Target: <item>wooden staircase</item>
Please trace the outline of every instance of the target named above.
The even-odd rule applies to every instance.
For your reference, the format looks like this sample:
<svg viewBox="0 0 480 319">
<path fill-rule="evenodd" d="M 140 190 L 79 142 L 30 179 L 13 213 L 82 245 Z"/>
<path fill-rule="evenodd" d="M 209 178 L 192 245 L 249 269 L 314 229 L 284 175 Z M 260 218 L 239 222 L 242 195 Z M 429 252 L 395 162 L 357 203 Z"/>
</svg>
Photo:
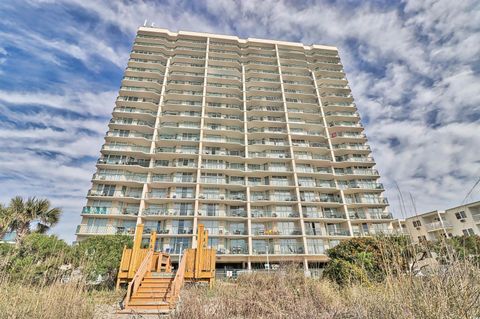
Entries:
<svg viewBox="0 0 480 319">
<path fill-rule="evenodd" d="M 127 292 L 122 304 L 122 309 L 119 313 L 157 314 L 162 313 L 167 313 L 176 308 L 181 288 L 186 280 L 193 282 L 203 281 L 212 285 L 215 275 L 215 250 L 207 248 L 208 234 L 204 229 L 203 225 L 199 225 L 198 238 L 198 248 L 190 249 L 185 249 L 176 271 L 172 271 L 171 259 L 169 254 L 154 251 L 156 235 L 153 231 L 150 237 L 150 244 L 148 249 L 140 249 L 140 242 L 142 238 L 143 227 L 141 223 L 137 228 L 133 249 L 124 248 L 117 281 L 117 288 L 123 283 L 128 283 Z"/>
<path fill-rule="evenodd" d="M 172 292 L 171 290 L 175 275 L 174 273 L 160 272 L 150 272 L 143 278 L 137 291 L 132 295 L 127 307 L 130 312 L 154 311 L 155 313 L 162 312 L 169 312 L 174 304 L 171 303 Z"/>
<path fill-rule="evenodd" d="M 186 257 L 182 256 L 178 269 L 175 273 L 171 271 L 170 256 L 159 252 L 154 252 L 152 248 L 147 254 L 129 285 L 127 289 L 127 294 L 124 300 L 124 309 L 119 313 L 167 313 L 176 307 L 179 296 L 180 290 L 184 283 L 185 275 Z M 164 260 L 167 260 L 167 264 L 165 264 Z"/>
</svg>

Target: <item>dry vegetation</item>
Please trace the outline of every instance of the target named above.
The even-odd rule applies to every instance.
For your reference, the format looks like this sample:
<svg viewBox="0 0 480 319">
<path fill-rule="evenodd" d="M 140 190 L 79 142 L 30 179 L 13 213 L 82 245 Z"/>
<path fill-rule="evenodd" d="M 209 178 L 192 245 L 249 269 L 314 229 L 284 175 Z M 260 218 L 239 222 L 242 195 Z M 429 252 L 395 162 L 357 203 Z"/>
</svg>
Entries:
<svg viewBox="0 0 480 319">
<path fill-rule="evenodd" d="M 236 282 L 218 282 L 213 290 L 200 287 L 191 287 L 183 292 L 182 301 L 177 312 L 172 316 L 177 319 L 204 318 L 266 318 L 270 319 L 281 318 L 341 318 L 410 319 L 477 318 L 480 314 L 480 270 L 467 262 L 457 262 L 446 269 L 441 267 L 429 275 L 421 277 L 405 276 L 388 278 L 384 283 L 358 284 L 341 287 L 329 281 L 305 278 L 301 272 L 289 269 L 275 273 L 257 273 L 240 276 Z"/>
<path fill-rule="evenodd" d="M 49 319 L 66 318 L 74 319 L 81 318 L 93 318 L 94 303 L 82 287 L 75 285 L 66 285 L 54 284 L 47 286 L 34 286 L 4 282 L 0 282 L 0 288 L 2 293 L 0 295 L 0 318 L 18 319 L 29 318 Z"/>
<path fill-rule="evenodd" d="M 279 318 L 398 319 L 442 319 L 453 318 L 480 319 L 480 270 L 478 257 L 480 238 L 469 237 L 468 241 L 458 240 L 453 244 L 439 243 L 440 247 L 424 249 L 438 251 L 441 261 L 420 276 L 411 270 L 412 256 L 417 255 L 419 249 L 400 241 L 382 238 L 368 239 L 353 239 L 328 252 L 333 259 L 324 273 L 327 278 L 318 279 L 306 278 L 300 269 L 286 265 L 278 271 L 245 274 L 234 280 L 217 282 L 212 290 L 199 286 L 188 286 L 183 290 L 178 308 L 170 317 L 176 319 L 229 318 L 261 318 L 275 319 Z M 63 250 L 54 239 L 33 237 L 18 249 L 0 245 L 0 318 L 70 319 L 83 318 L 115 318 L 116 305 L 122 296 L 122 292 L 114 292 L 109 285 L 92 286 L 88 278 L 62 283 L 66 273 L 60 271 L 59 266 L 72 259 L 71 252 Z M 103 262 L 93 264 L 90 259 L 78 263 L 79 269 L 109 274 L 118 264 L 117 256 L 95 256 L 92 260 Z M 105 246 L 112 247 L 112 238 L 95 244 L 94 249 L 103 251 Z M 145 318 L 138 315 L 120 318 Z M 88 251 L 94 251 L 88 245 Z"/>
</svg>

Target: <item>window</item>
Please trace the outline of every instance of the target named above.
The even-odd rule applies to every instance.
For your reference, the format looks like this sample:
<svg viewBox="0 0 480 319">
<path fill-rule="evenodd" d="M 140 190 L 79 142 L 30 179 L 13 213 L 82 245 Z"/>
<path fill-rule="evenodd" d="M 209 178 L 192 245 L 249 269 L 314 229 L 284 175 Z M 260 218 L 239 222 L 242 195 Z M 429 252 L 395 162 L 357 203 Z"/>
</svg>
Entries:
<svg viewBox="0 0 480 319">
<path fill-rule="evenodd" d="M 462 230 L 463 234 L 466 236 L 470 236 L 475 235 L 475 233 L 473 229 L 471 228 L 466 229 Z"/>
<path fill-rule="evenodd" d="M 421 226 L 421 222 L 418 220 L 412 222 L 414 227 L 420 227 Z"/>
<path fill-rule="evenodd" d="M 421 242 L 426 242 L 427 240 L 426 236 L 418 236 L 418 241 Z"/>
<path fill-rule="evenodd" d="M 460 212 L 456 212 L 455 215 L 458 220 L 465 219 L 467 218 L 466 213 L 463 211 L 458 211 Z"/>
</svg>

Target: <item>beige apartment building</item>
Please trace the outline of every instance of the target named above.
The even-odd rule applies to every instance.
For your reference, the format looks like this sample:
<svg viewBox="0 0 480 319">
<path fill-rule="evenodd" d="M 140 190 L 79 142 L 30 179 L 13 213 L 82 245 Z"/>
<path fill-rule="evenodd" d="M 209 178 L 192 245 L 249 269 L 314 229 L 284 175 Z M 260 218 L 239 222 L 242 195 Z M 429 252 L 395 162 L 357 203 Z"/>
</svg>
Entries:
<svg viewBox="0 0 480 319">
<path fill-rule="evenodd" d="M 364 236 L 392 231 L 392 216 L 387 210 L 388 202 L 382 195 L 384 188 L 378 181 L 379 177 L 336 47 L 325 46 L 189 32 L 171 32 L 160 28 L 140 27 L 134 43 L 99 159 L 77 234 L 78 241 L 97 234 L 133 234 L 136 223 L 145 223 L 146 234 L 152 230 L 158 232 L 157 249 L 178 255 L 182 249 L 196 245 L 196 228 L 202 223 L 209 232 L 209 245 L 217 249 L 217 265 L 250 269 L 261 267 L 266 263 L 297 261 L 307 266 L 326 261 L 325 250 L 352 236 Z"/>
<path fill-rule="evenodd" d="M 397 220 L 393 222 L 393 226 L 397 232 L 406 234 L 410 236 L 414 242 L 429 241 L 433 241 L 447 237 L 470 235 L 480 235 L 480 201 L 478 201 L 451 208 L 441 212 L 437 210 L 410 217 L 403 220 Z"/>
</svg>

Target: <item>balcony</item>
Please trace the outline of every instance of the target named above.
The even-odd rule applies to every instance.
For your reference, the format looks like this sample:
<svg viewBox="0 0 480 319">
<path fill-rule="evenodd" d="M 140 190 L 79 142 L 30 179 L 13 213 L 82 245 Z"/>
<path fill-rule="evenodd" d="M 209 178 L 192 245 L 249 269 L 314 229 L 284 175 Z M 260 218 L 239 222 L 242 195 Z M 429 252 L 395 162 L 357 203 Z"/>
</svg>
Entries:
<svg viewBox="0 0 480 319">
<path fill-rule="evenodd" d="M 106 135 L 107 137 L 111 137 L 130 138 L 141 138 L 145 139 L 150 140 L 153 138 L 153 134 L 147 134 L 131 131 L 128 133 L 112 131 L 108 131 Z"/>
<path fill-rule="evenodd" d="M 213 137 L 206 135 L 203 139 L 204 142 L 226 143 L 230 143 L 242 145 L 244 144 L 244 140 L 239 138 L 225 138 Z"/>
<path fill-rule="evenodd" d="M 428 232 L 436 231 L 439 230 L 443 230 L 453 228 L 453 226 L 450 222 L 443 220 L 445 221 L 438 221 L 425 224 L 425 226 Z"/>
<path fill-rule="evenodd" d="M 119 118 L 114 118 L 110 120 L 110 124 L 121 125 L 126 125 L 143 126 L 147 126 L 151 128 L 154 128 L 154 122 L 150 122 L 141 120 L 125 119 Z"/>
<path fill-rule="evenodd" d="M 352 150 L 369 151 L 371 150 L 369 146 L 368 145 L 360 144 L 334 144 L 333 147 L 334 150 Z"/>
<path fill-rule="evenodd" d="M 136 175 L 130 174 L 103 174 L 98 173 L 94 174 L 92 179 L 97 180 L 119 181 L 134 182 L 141 183 L 145 183 L 147 180 L 147 174 L 140 174 Z"/>
<path fill-rule="evenodd" d="M 369 198 L 363 197 L 345 197 L 345 200 L 347 204 L 370 204 L 374 205 L 379 204 L 384 205 L 388 205 L 388 201 L 386 198 L 378 197 L 367 197 Z"/>
<path fill-rule="evenodd" d="M 142 195 L 142 191 L 124 191 L 120 190 L 116 191 L 101 191 L 92 189 L 88 191 L 88 195 L 86 196 L 107 197 L 121 197 L 119 198 L 128 197 L 133 198 L 140 199 Z"/>
<path fill-rule="evenodd" d="M 150 147 L 139 146 L 131 145 L 111 144 L 105 144 L 101 147 L 102 151 L 120 151 L 133 152 L 150 153 Z"/>
<path fill-rule="evenodd" d="M 134 207 L 118 208 L 107 207 L 93 206 L 84 206 L 82 210 L 82 214 L 106 215 L 124 215 L 137 216 L 139 211 L 139 207 L 133 208 Z"/>
<path fill-rule="evenodd" d="M 329 236 L 350 236 L 350 232 L 349 230 L 335 229 L 328 229 L 327 232 Z"/>
<path fill-rule="evenodd" d="M 115 107 L 113 111 L 116 112 L 126 113 L 135 114 L 143 114 L 147 115 L 156 116 L 157 113 L 153 111 L 145 109 L 135 108 L 119 107 Z"/>
<path fill-rule="evenodd" d="M 171 209 L 151 208 L 147 208 L 143 210 L 142 215 L 147 216 L 194 216 L 194 210 L 182 209 L 179 210 Z"/>
<path fill-rule="evenodd" d="M 191 141 L 195 142 L 199 141 L 199 135 L 191 136 L 172 135 L 163 134 L 159 134 L 158 137 L 159 140 L 166 140 L 185 141 Z"/>
<path fill-rule="evenodd" d="M 275 153 L 257 152 L 249 152 L 249 157 L 252 158 L 271 158 L 286 159 L 290 158 L 290 155 L 285 153 L 283 154 Z"/>
<path fill-rule="evenodd" d="M 346 170 L 340 169 L 335 169 L 335 175 L 363 175 L 378 176 L 379 174 L 377 170 L 373 169 L 344 169 Z"/>
<path fill-rule="evenodd" d="M 107 157 L 105 158 L 101 158 L 97 160 L 97 164 L 118 165 L 135 165 L 143 167 L 149 167 L 150 160 L 141 159 L 141 160 L 136 159 L 122 160 L 114 159 L 110 159 Z"/>
<path fill-rule="evenodd" d="M 81 224 L 83 225 L 78 225 L 77 230 L 76 228 L 76 233 L 80 235 L 84 234 L 101 235 L 113 235 L 117 234 L 132 235 L 135 233 L 135 228 L 129 228 L 118 226 L 109 225 L 105 226 L 100 226 Z"/>
<path fill-rule="evenodd" d="M 155 149 L 155 153 L 164 153 L 191 154 L 198 154 L 198 149 L 190 149 L 171 147 L 159 147 Z"/>
</svg>

